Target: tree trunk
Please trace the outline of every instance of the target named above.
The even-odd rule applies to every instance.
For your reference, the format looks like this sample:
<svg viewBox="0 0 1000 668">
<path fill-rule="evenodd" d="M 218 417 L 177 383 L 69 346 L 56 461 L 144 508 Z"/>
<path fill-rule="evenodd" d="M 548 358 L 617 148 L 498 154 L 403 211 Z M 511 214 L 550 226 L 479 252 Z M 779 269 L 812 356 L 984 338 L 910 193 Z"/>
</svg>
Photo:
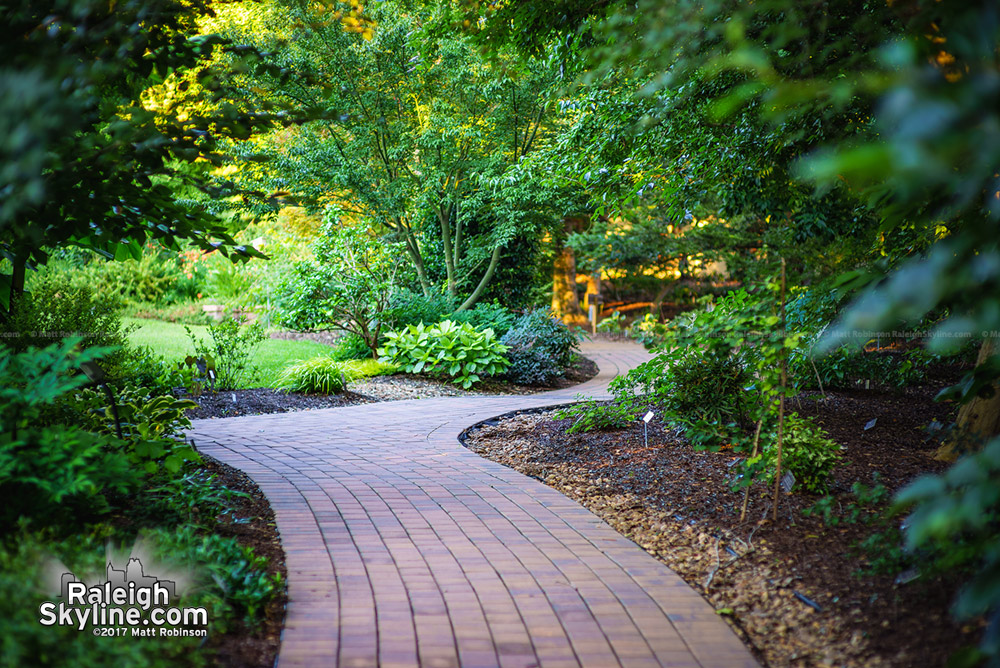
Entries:
<svg viewBox="0 0 1000 668">
<path fill-rule="evenodd" d="M 937 451 L 934 458 L 941 461 L 953 461 L 967 448 L 979 449 L 988 439 L 1000 434 L 1000 383 L 994 383 L 992 396 L 986 397 L 976 396 L 960 407 L 955 429 L 953 434 Z M 977 368 L 986 363 L 996 352 L 994 339 L 986 339 L 981 345 L 976 364 Z"/>
<path fill-rule="evenodd" d="M 503 248 L 502 246 L 497 246 L 492 253 L 491 260 L 486 272 L 473 292 L 456 310 L 457 313 L 468 309 L 475 305 L 484 292 L 486 288 L 491 281 L 495 273 Z"/>
<path fill-rule="evenodd" d="M 586 219 L 572 216 L 568 216 L 563 219 L 563 232 L 555 238 L 555 243 L 557 250 L 553 264 L 553 288 L 551 305 L 554 315 L 569 323 L 582 324 L 586 321 L 586 316 L 580 304 L 577 292 L 577 277 L 575 255 L 573 249 L 565 245 L 566 239 L 569 235 L 582 229 L 586 223 Z"/>
<path fill-rule="evenodd" d="M 576 268 L 574 251 L 570 247 L 565 247 L 556 254 L 553 266 L 553 280 L 552 311 L 558 317 L 567 321 L 575 321 L 581 319 L 584 315 L 580 305 L 576 287 Z"/>
</svg>

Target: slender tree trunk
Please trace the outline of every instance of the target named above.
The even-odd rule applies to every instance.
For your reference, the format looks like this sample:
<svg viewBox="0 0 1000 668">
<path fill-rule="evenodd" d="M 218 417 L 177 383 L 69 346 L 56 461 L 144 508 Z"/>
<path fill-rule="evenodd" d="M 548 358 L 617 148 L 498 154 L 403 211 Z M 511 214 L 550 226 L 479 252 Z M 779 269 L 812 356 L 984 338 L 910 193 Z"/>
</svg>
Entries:
<svg viewBox="0 0 1000 668">
<path fill-rule="evenodd" d="M 580 305 L 576 287 L 576 269 L 574 252 L 570 247 L 565 247 L 557 253 L 553 265 L 553 279 L 552 310 L 556 316 L 565 320 L 577 320 L 584 315 Z"/>
<path fill-rule="evenodd" d="M 25 285 L 26 262 L 22 259 L 15 259 L 13 263 L 13 268 L 9 293 L 8 310 L 8 316 L 13 316 L 16 306 L 16 302 L 23 296 Z"/>
<path fill-rule="evenodd" d="M 429 297 L 431 293 L 429 280 L 427 279 L 422 257 L 420 250 L 415 237 L 411 231 L 407 230 L 404 234 L 405 247 L 417 274 L 418 280 L 421 286 L 422 293 L 425 297 Z"/>
<path fill-rule="evenodd" d="M 943 461 L 955 461 L 964 448 L 972 447 L 978 449 L 987 440 L 1000 433 L 1000 383 L 994 383 L 992 395 L 985 398 L 976 396 L 960 408 L 953 436 L 946 441 L 935 453 L 935 459 Z M 981 344 L 976 363 L 977 368 L 986 363 L 997 353 L 995 339 L 988 338 Z"/>
<path fill-rule="evenodd" d="M 445 261 L 447 281 L 447 288 L 450 295 L 455 296 L 457 291 L 455 275 L 456 271 L 456 259 L 453 255 L 452 241 L 451 236 L 450 213 L 449 208 L 443 205 L 438 205 L 437 216 L 439 221 Z"/>
<path fill-rule="evenodd" d="M 475 305 L 485 291 L 486 288 L 491 281 L 498 265 L 502 250 L 502 246 L 497 246 L 493 251 L 489 265 L 486 272 L 473 292 L 455 311 L 458 312 L 466 310 Z"/>
<path fill-rule="evenodd" d="M 649 312 L 659 318 L 661 313 L 661 306 L 663 301 L 673 285 L 674 282 L 667 280 L 657 293 L 654 298 Z"/>
</svg>

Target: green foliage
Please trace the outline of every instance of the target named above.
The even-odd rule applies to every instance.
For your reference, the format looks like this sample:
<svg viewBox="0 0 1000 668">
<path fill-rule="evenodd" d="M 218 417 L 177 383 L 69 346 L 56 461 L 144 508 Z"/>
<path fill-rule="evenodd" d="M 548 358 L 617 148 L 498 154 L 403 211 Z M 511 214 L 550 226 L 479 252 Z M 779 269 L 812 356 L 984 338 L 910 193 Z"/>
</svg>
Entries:
<svg viewBox="0 0 1000 668">
<path fill-rule="evenodd" d="M 219 390 L 229 390 L 238 388 L 246 375 L 252 380 L 259 374 L 258 368 L 251 363 L 258 347 L 268 338 L 259 322 L 243 324 L 232 318 L 208 326 L 208 332 L 211 342 L 207 343 L 195 336 L 189 327 L 185 327 L 197 357 L 212 361 L 217 375 L 216 385 Z"/>
<path fill-rule="evenodd" d="M 0 514 L 0 533 L 9 530 L 20 517 L 26 516 L 45 523 L 63 521 L 67 509 L 74 509 L 83 515 L 109 511 L 107 494 L 124 494 L 136 488 L 140 477 L 130 468 L 128 459 L 121 453 L 123 445 L 113 437 L 92 434 L 76 427 L 55 425 L 0 433 L 0 491 L 7 500 Z"/>
<path fill-rule="evenodd" d="M 195 299 L 198 291 L 198 283 L 193 277 L 189 278 L 181 268 L 178 256 L 167 252 L 151 252 L 146 249 L 138 259 L 127 259 L 123 261 L 91 262 L 83 273 L 85 277 L 90 278 L 100 294 L 120 296 L 124 302 L 134 304 L 147 304 L 164 306 Z"/>
<path fill-rule="evenodd" d="M 244 622 L 254 629 L 260 621 L 260 615 L 267 603 L 283 585 L 279 574 L 268 575 L 266 571 L 267 559 L 255 554 L 253 548 L 241 546 L 235 538 L 203 533 L 196 527 L 188 525 L 167 530 L 155 530 L 147 534 L 162 558 L 175 560 L 201 569 L 205 576 L 205 590 L 201 595 L 203 605 L 210 606 L 209 619 L 217 622 L 225 631 L 225 620 L 231 617 L 230 609 L 241 616 Z"/>
<path fill-rule="evenodd" d="M 130 354 L 126 347 L 131 329 L 122 323 L 119 303 L 113 295 L 99 294 L 92 286 L 84 284 L 75 285 L 62 276 L 50 276 L 34 283 L 32 291 L 18 299 L 9 321 L 3 324 L 3 342 L 15 351 L 24 351 L 31 347 L 42 347 L 76 336 L 83 347 L 102 346 L 114 348 L 105 352 L 103 364 L 111 378 L 119 378 L 122 372 L 121 366 L 127 364 Z"/>
<path fill-rule="evenodd" d="M 327 302 L 328 297 L 327 286 L 332 283 L 335 269 L 314 263 L 305 261 L 293 264 L 276 288 L 273 317 L 276 323 L 294 330 L 305 331 L 332 324 L 337 316 Z"/>
<path fill-rule="evenodd" d="M 848 524 L 855 524 L 863 520 L 866 524 L 876 518 L 874 511 L 884 504 L 888 497 L 888 490 L 879 480 L 879 476 L 876 472 L 873 476 L 875 483 L 871 488 L 860 482 L 853 483 L 852 488 L 853 500 L 842 506 L 833 495 L 829 494 L 824 495 L 809 507 L 803 509 L 803 516 L 820 516 L 827 526 L 836 526 L 843 523 Z M 838 506 L 837 510 L 833 507 Z"/>
<path fill-rule="evenodd" d="M 20 516 L 25 515 L 47 522 L 65 519 L 60 509 L 75 507 L 85 512 L 107 511 L 108 507 L 105 493 L 123 494 L 135 488 L 139 481 L 126 456 L 125 443 L 113 437 L 90 433 L 77 426 L 50 423 L 56 412 L 56 402 L 86 383 L 88 378 L 78 371 L 81 365 L 99 358 L 106 351 L 97 347 L 75 353 L 79 339 L 70 337 L 65 343 L 15 354 L 4 346 L 0 346 L 0 489 L 6 501 L 0 515 L 0 531 L 8 531 Z"/>
<path fill-rule="evenodd" d="M 591 399 L 556 411 L 553 416 L 556 420 L 574 418 L 573 424 L 567 429 L 567 433 L 589 432 L 594 430 L 619 429 L 627 427 L 637 419 L 637 412 L 631 405 L 614 401 L 610 402 L 601 402 Z"/>
<path fill-rule="evenodd" d="M 199 455 L 183 440 L 183 431 L 192 425 L 185 411 L 198 406 L 192 401 L 179 399 L 170 394 L 159 395 L 145 387 L 127 384 L 114 396 L 122 436 L 128 444 L 122 455 L 136 468 L 152 475 L 163 469 L 173 474 L 180 471 L 185 462 L 199 461 Z M 83 389 L 65 401 L 62 408 L 69 413 L 64 419 L 93 433 L 112 435 L 117 433 L 116 423 L 106 395 L 93 389 Z"/>
<path fill-rule="evenodd" d="M 179 475 L 164 476 L 141 491 L 141 502 L 137 502 L 129 512 L 129 517 L 146 526 L 168 527 L 182 525 L 193 525 L 212 530 L 220 517 L 231 515 L 235 499 L 248 496 L 244 493 L 232 490 L 220 484 L 216 476 L 199 469 L 193 468 Z"/>
<path fill-rule="evenodd" d="M 253 277 L 240 267 L 231 263 L 219 263 L 208 272 L 207 281 L 207 292 L 215 301 L 230 305 L 239 306 L 249 305 L 247 300 L 253 286 Z"/>
<path fill-rule="evenodd" d="M 320 356 L 307 360 L 296 362 L 284 368 L 275 382 L 275 387 L 289 392 L 295 392 L 311 394 L 336 394 L 346 390 L 348 381 L 345 371 L 346 365 L 329 357 Z"/>
<path fill-rule="evenodd" d="M 253 118 L 198 86 L 186 87 L 187 114 L 142 103 L 142 88 L 171 76 L 189 76 L 191 81 L 211 80 L 213 89 L 225 88 L 227 73 L 209 68 L 209 58 L 220 39 L 194 36 L 200 6 L 171 0 L 129 0 L 112 4 L 80 0 L 65 2 L 39 2 L 23 0 L 4 6 L 3 19 L 13 37 L 0 45 L 0 100 L 4 100 L 1 157 L 5 199 L 0 215 L 0 255 L 20 266 L 46 263 L 47 249 L 71 243 L 117 259 L 140 256 L 144 243 L 152 238 L 177 249 L 179 240 L 190 239 L 200 247 L 244 258 L 260 254 L 238 245 L 219 222 L 205 210 L 177 200 L 170 185 L 202 186 L 198 171 L 204 165 L 221 164 L 217 139 L 228 134 L 245 137 L 250 127 L 267 124 L 266 115 Z M 0 274 L 0 305 L 6 306 L 13 275 Z M 215 104 L 197 106 L 211 98 Z"/>
<path fill-rule="evenodd" d="M 367 358 L 371 359 L 371 351 L 363 338 L 356 334 L 349 332 L 338 340 L 336 346 L 331 354 L 332 358 L 339 361 L 356 360 L 361 360 Z"/>
<path fill-rule="evenodd" d="M 379 350 L 381 361 L 394 364 L 409 373 L 425 373 L 450 377 L 456 383 L 467 389 L 483 378 L 501 373 L 509 366 L 504 356 L 508 349 L 497 340 L 492 330 L 479 331 L 467 323 L 459 324 L 447 320 L 433 326 L 411 325 L 400 331 L 387 333 L 385 346 Z"/>
<path fill-rule="evenodd" d="M 792 472 L 796 480 L 795 487 L 800 487 L 811 493 L 822 493 L 826 491 L 831 471 L 841 459 L 841 446 L 827 437 L 826 432 L 809 418 L 799 417 L 796 412 L 785 415 L 783 433 L 782 456 L 782 470 Z M 755 457 L 749 458 L 745 463 L 747 473 L 754 474 L 761 471 L 763 479 L 773 483 L 777 450 L 777 432 L 770 431 L 761 434 L 761 452 Z"/>
<path fill-rule="evenodd" d="M 456 305 L 454 299 L 445 295 L 426 295 L 406 290 L 401 290 L 393 295 L 390 305 L 384 316 L 387 329 L 400 330 L 410 325 L 427 325 L 441 322 L 449 317 L 455 309 Z"/>
<path fill-rule="evenodd" d="M 320 21 L 308 3 L 266 3 L 249 12 L 220 10 L 213 27 L 240 42 L 268 51 L 268 61 L 243 69 L 241 103 L 263 107 L 275 100 L 296 99 L 301 109 L 322 116 L 320 120 L 286 128 L 237 147 L 246 162 L 237 177 L 241 184 L 259 191 L 289 191 L 302 201 L 313 203 L 348 199 L 375 223 L 379 235 L 387 234 L 401 244 L 397 257 L 407 260 L 423 295 L 431 295 L 438 279 L 452 299 L 469 296 L 457 306 L 471 308 L 496 278 L 502 255 L 509 256 L 524 237 L 533 237 L 556 220 L 545 198 L 528 197 L 524 183 L 502 178 L 507 167 L 518 162 L 544 141 L 546 123 L 554 110 L 552 99 L 559 65 L 554 61 L 526 61 L 507 55 L 487 60 L 460 34 L 430 30 L 433 9 L 427 5 L 365 5 L 375 27 L 365 36 L 345 31 L 335 22 Z M 445 314 L 425 321 L 425 325 L 439 322 Z M 292 30 L 302 39 L 285 40 Z M 263 155 L 272 159 L 262 164 L 255 162 Z"/>
<path fill-rule="evenodd" d="M 904 548 L 903 532 L 896 526 L 887 523 L 857 543 L 856 552 L 866 560 L 866 565 L 856 573 L 860 575 L 873 574 L 893 575 L 901 573 L 915 563 L 914 555 Z"/>
<path fill-rule="evenodd" d="M 349 381 L 368 377 L 372 377 L 386 375 L 391 375 L 398 372 L 399 368 L 394 364 L 368 358 L 370 359 L 354 360 L 349 361 L 344 364 L 345 370 L 344 372 Z"/>
<path fill-rule="evenodd" d="M 0 645 L 0 655 L 5 665 L 19 666 L 100 668 L 111 665 L 132 668 L 172 668 L 178 666 L 209 666 L 208 657 L 197 649 L 203 638 L 149 637 L 140 642 L 130 636 L 114 637 L 96 637 L 88 630 L 80 631 L 74 626 L 44 626 L 39 623 L 39 605 L 44 601 L 53 599 L 52 567 L 55 559 L 73 573 L 102 573 L 106 565 L 106 530 L 96 530 L 58 540 L 48 533 L 21 530 L 0 543 Z M 202 602 L 193 597 L 185 597 L 181 606 L 196 606 Z M 212 623 L 225 620 L 209 616 Z"/>
<path fill-rule="evenodd" d="M 178 387 L 189 388 L 194 380 L 194 371 L 182 363 L 171 363 L 165 360 L 163 356 L 157 354 L 148 346 L 134 346 L 129 349 L 130 353 L 121 369 L 122 382 L 127 386 L 136 386 L 148 389 L 152 394 L 161 395 L 168 394 Z"/>
<path fill-rule="evenodd" d="M 548 310 L 538 309 L 526 313 L 513 324 L 500 341 L 507 347 L 506 356 L 510 363 L 506 373 L 507 378 L 516 383 L 532 385 L 547 385 L 560 377 L 571 363 L 574 350 L 578 349 L 579 335 L 570 330 L 565 324 L 553 317 Z"/>
<path fill-rule="evenodd" d="M 986 615 L 991 628 L 996 628 L 1000 621 L 1000 507 L 1000 438 L 994 438 L 979 452 L 965 456 L 942 475 L 928 475 L 921 477 L 899 492 L 894 499 L 896 510 L 910 510 L 905 531 L 905 546 L 910 551 L 925 550 L 932 556 L 923 562 L 923 567 L 938 570 L 970 569 L 974 574 L 961 589 L 953 605 L 953 613 L 960 621 Z M 994 661 L 1000 655 L 1000 646 L 995 635 L 987 631 L 980 649 Z"/>
<path fill-rule="evenodd" d="M 292 273 L 279 287 L 278 310 L 280 322 L 300 330 L 324 325 L 348 332 L 362 339 L 373 357 L 381 339 L 381 332 L 390 316 L 392 298 L 396 289 L 395 278 L 401 255 L 397 244 L 377 235 L 370 225 L 343 220 L 341 211 L 331 206 L 327 211 L 320 236 L 314 246 L 317 262 L 302 262 L 294 265 Z"/>
<path fill-rule="evenodd" d="M 611 315 L 600 321 L 597 326 L 597 330 L 603 332 L 620 335 L 626 331 L 626 327 L 624 323 L 625 317 L 620 311 L 614 311 Z"/>
<path fill-rule="evenodd" d="M 662 344 L 669 330 L 669 325 L 659 322 L 659 320 L 654 314 L 646 314 L 641 320 L 637 320 L 632 323 L 628 330 L 629 336 L 644 346 L 648 349 L 656 348 Z"/>
<path fill-rule="evenodd" d="M 665 329 L 657 357 L 612 381 L 611 390 L 617 401 L 639 407 L 649 404 L 661 411 L 664 420 L 682 428 L 687 438 L 699 447 L 712 447 L 740 441 L 745 431 L 769 406 L 777 385 L 777 357 L 784 343 L 794 343 L 794 339 L 784 341 L 770 334 L 778 319 L 768 314 L 768 300 L 741 290 L 730 293 L 713 307 L 680 315 Z"/>
<path fill-rule="evenodd" d="M 467 323 L 480 330 L 492 329 L 498 338 L 502 339 L 518 320 L 516 314 L 506 307 L 494 302 L 480 302 L 472 308 L 452 313 L 449 318 L 455 322 L 462 323 Z M 440 322 L 441 318 L 427 322 Z"/>
</svg>

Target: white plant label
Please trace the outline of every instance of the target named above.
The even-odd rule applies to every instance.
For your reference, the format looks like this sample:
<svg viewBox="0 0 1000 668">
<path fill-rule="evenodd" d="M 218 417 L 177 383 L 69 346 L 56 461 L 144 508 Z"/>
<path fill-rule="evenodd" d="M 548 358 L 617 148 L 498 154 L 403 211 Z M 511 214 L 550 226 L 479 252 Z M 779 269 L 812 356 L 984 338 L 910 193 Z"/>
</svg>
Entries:
<svg viewBox="0 0 1000 668">
<path fill-rule="evenodd" d="M 648 411 L 643 418 L 643 421 L 648 424 L 651 420 L 653 418 L 654 414 L 652 411 Z"/>
</svg>

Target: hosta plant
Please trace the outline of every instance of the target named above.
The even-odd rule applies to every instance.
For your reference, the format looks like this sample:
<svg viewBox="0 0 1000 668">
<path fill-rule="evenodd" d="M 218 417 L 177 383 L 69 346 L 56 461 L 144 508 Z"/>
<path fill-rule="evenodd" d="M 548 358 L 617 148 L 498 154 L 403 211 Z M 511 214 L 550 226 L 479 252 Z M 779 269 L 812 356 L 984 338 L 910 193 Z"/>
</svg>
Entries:
<svg viewBox="0 0 1000 668">
<path fill-rule="evenodd" d="M 409 373 L 423 373 L 449 377 L 456 383 L 467 389 L 485 377 L 501 373 L 510 365 L 504 355 L 508 348 L 498 341 L 492 329 L 479 330 L 467 323 L 458 324 L 448 319 L 436 325 L 410 325 L 403 330 L 387 333 L 385 344 L 379 351 L 381 361 L 392 363 Z"/>
</svg>

